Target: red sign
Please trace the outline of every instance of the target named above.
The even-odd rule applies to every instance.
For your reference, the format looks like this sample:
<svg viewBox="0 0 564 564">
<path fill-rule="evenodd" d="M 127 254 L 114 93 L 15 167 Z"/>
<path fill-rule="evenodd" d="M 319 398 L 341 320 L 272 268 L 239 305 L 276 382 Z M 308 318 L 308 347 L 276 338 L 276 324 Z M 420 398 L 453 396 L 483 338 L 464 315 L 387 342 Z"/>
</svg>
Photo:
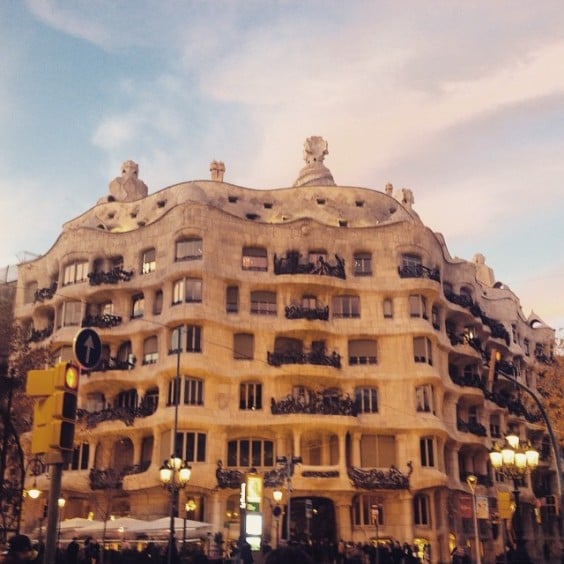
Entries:
<svg viewBox="0 0 564 564">
<path fill-rule="evenodd" d="M 465 495 L 459 495 L 459 513 L 462 518 L 473 518 L 473 501 L 471 496 Z"/>
</svg>

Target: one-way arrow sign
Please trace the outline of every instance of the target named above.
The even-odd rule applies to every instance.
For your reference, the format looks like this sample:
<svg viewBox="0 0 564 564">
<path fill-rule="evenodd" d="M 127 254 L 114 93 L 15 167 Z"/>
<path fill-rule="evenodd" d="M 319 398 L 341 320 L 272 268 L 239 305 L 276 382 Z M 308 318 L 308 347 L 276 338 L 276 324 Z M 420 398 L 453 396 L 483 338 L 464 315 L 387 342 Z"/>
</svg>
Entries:
<svg viewBox="0 0 564 564">
<path fill-rule="evenodd" d="M 84 328 L 76 334 L 73 344 L 73 351 L 77 361 L 84 370 L 91 370 L 97 367 L 101 359 L 102 345 L 101 340 L 97 332 L 89 328 Z"/>
</svg>

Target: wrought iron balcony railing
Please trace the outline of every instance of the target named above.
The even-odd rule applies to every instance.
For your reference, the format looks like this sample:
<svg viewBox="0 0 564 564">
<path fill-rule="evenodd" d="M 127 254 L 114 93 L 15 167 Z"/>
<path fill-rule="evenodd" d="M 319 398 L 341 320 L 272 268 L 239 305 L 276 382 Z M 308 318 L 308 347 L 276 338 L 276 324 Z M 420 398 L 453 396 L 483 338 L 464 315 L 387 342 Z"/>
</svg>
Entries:
<svg viewBox="0 0 564 564">
<path fill-rule="evenodd" d="M 286 257 L 278 257 L 274 254 L 274 272 L 276 275 L 289 274 L 315 274 L 325 276 L 337 277 L 342 279 L 346 279 L 345 267 L 345 263 L 344 259 L 335 254 L 335 263 L 327 262 L 321 255 L 316 262 L 308 262 L 306 263 L 300 262 L 300 256 L 298 252 L 288 252 Z"/>
<path fill-rule="evenodd" d="M 409 473 L 405 474 L 401 473 L 398 468 L 393 465 L 387 470 L 383 470 L 375 468 L 367 470 L 352 466 L 348 468 L 348 475 L 354 487 L 371 490 L 378 489 L 390 489 L 394 490 L 409 489 L 410 476 L 413 470 L 412 462 L 408 462 Z"/>
<path fill-rule="evenodd" d="M 90 285 L 112 284 L 116 284 L 121 281 L 130 281 L 134 273 L 133 270 L 129 271 L 124 270 L 121 266 L 117 266 L 106 272 L 104 271 L 94 271 L 87 274 Z"/>
<path fill-rule="evenodd" d="M 440 272 L 438 268 L 432 268 L 426 267 L 422 265 L 403 265 L 398 267 L 398 273 L 401 278 L 427 278 L 439 282 L 441 281 L 440 276 Z"/>
<path fill-rule="evenodd" d="M 77 421 L 84 421 L 87 429 L 95 428 L 99 424 L 106 421 L 121 421 L 127 426 L 132 426 L 136 418 L 141 418 L 150 416 L 157 410 L 157 402 L 152 400 L 147 400 L 143 399 L 137 407 L 109 407 L 96 412 L 90 412 L 83 409 L 77 410 Z"/>
<path fill-rule="evenodd" d="M 50 287 L 44 288 L 39 289 L 35 291 L 34 296 L 34 302 L 43 302 L 47 300 L 52 299 L 56 292 L 58 286 L 57 282 L 53 282 Z"/>
<path fill-rule="evenodd" d="M 329 318 L 329 306 L 322 307 L 310 308 L 295 304 L 285 307 L 285 315 L 287 319 L 296 319 L 319 320 L 327 321 Z"/>
<path fill-rule="evenodd" d="M 462 432 L 466 432 L 471 433 L 477 436 L 483 437 L 487 437 L 487 430 L 485 426 L 480 423 L 476 421 L 469 421 L 467 422 L 461 419 L 457 419 L 457 429 Z"/>
<path fill-rule="evenodd" d="M 325 354 L 325 351 L 301 351 L 267 352 L 267 361 L 269 365 L 276 366 L 280 366 L 284 364 L 306 364 L 328 366 L 336 368 L 341 368 L 341 357 L 338 353 L 334 352 L 329 355 Z"/>
<path fill-rule="evenodd" d="M 53 331 L 53 326 L 50 326 L 41 330 L 37 330 L 33 329 L 28 339 L 28 342 L 39 342 L 47 338 L 52 335 Z"/>
<path fill-rule="evenodd" d="M 347 394 L 332 394 L 321 392 L 310 392 L 307 397 L 297 397 L 290 395 L 278 401 L 273 398 L 271 400 L 271 413 L 275 415 L 294 414 L 299 413 L 321 415 L 334 415 L 357 416 L 359 412 L 357 403 Z"/>
<path fill-rule="evenodd" d="M 111 328 L 119 325 L 122 321 L 122 317 L 120 316 L 109 314 L 103 314 L 99 315 L 87 315 L 82 321 L 82 327 L 90 327 L 107 328 Z"/>
</svg>

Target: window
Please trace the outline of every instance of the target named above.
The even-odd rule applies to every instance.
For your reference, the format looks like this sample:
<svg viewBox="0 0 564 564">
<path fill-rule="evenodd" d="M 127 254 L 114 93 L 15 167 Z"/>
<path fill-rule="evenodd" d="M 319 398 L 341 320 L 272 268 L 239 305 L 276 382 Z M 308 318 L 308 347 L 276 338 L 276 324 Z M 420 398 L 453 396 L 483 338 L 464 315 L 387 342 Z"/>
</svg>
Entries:
<svg viewBox="0 0 564 564">
<path fill-rule="evenodd" d="M 421 256 L 413 254 L 403 254 L 402 257 L 402 266 L 407 269 L 413 269 L 415 270 L 422 266 L 422 261 Z"/>
<path fill-rule="evenodd" d="M 360 441 L 361 457 L 361 467 L 368 468 L 388 468 L 396 463 L 396 452 L 395 437 L 387 435 L 377 435 L 363 434 Z"/>
<path fill-rule="evenodd" d="M 371 261 L 372 263 L 371 253 L 363 252 L 359 252 L 354 254 L 354 276 L 369 276 L 372 274 L 372 270 Z"/>
<path fill-rule="evenodd" d="M 72 458 L 70 464 L 70 470 L 87 470 L 89 467 L 89 443 L 82 443 L 77 447 L 73 449 Z"/>
<path fill-rule="evenodd" d="M 182 326 L 175 327 L 170 334 L 170 345 L 169 354 L 176 354 L 180 348 L 180 351 L 186 350 L 186 352 L 202 352 L 202 327 L 198 325 L 192 325 L 190 324 L 185 327 L 186 333 L 186 347 L 184 350 L 183 339 L 183 335 L 184 327 Z"/>
<path fill-rule="evenodd" d="M 202 301 L 202 280 L 199 278 L 183 278 L 176 281 L 173 286 L 173 299 L 172 304 L 174 305 L 185 302 L 192 303 Z"/>
<path fill-rule="evenodd" d="M 206 433 L 196 432 L 181 431 L 177 433 L 174 452 L 180 454 L 187 462 L 206 462 Z"/>
<path fill-rule="evenodd" d="M 133 319 L 142 318 L 144 314 L 144 309 L 145 305 L 144 294 L 138 294 L 133 296 L 132 300 L 132 304 L 131 317 Z"/>
<path fill-rule="evenodd" d="M 410 317 L 415 318 L 419 318 L 428 319 L 427 308 L 427 300 L 425 296 L 419 295 L 410 295 L 409 298 L 409 305 Z"/>
<path fill-rule="evenodd" d="M 378 390 L 374 387 L 360 387 L 355 389 L 355 403 L 360 413 L 378 413 Z"/>
<path fill-rule="evenodd" d="M 384 318 L 389 319 L 393 318 L 393 302 L 391 298 L 385 298 L 383 301 L 383 312 Z"/>
<path fill-rule="evenodd" d="M 348 344 L 349 360 L 349 365 L 356 365 L 377 364 L 377 343 L 375 340 L 363 339 L 358 340 L 350 340 Z"/>
<path fill-rule="evenodd" d="M 180 379 L 181 390 L 177 390 L 178 380 L 175 378 L 169 382 L 168 391 L 167 406 L 174 405 L 175 400 L 178 400 L 179 395 L 181 396 L 183 405 L 203 405 L 203 380 L 196 378 L 186 376 L 181 378 Z"/>
<path fill-rule="evenodd" d="M 154 315 L 159 315 L 162 313 L 163 303 L 163 294 L 162 290 L 157 290 L 154 297 L 153 312 Z"/>
<path fill-rule="evenodd" d="M 268 265 L 267 250 L 262 247 L 244 247 L 242 251 L 242 270 L 259 271 L 267 271 Z"/>
<path fill-rule="evenodd" d="M 157 363 L 158 359 L 158 341 L 156 336 L 152 336 L 145 339 L 143 347 L 143 365 L 153 364 Z"/>
<path fill-rule="evenodd" d="M 416 494 L 413 499 L 414 525 L 421 525 L 428 526 L 431 524 L 430 513 L 430 509 L 429 496 L 422 494 Z"/>
<path fill-rule="evenodd" d="M 142 274 L 147 274 L 156 270 L 156 250 L 153 248 L 145 250 L 142 254 L 142 269 L 141 267 Z"/>
<path fill-rule="evenodd" d="M 360 318 L 360 300 L 358 296 L 352 295 L 343 295 L 333 297 L 333 316 L 336 318 Z"/>
<path fill-rule="evenodd" d="M 37 281 L 33 281 L 26 284 L 24 294 L 24 303 L 27 304 L 35 302 L 35 296 L 38 289 L 38 285 Z"/>
<path fill-rule="evenodd" d="M 431 366 L 433 364 L 432 353 L 432 347 L 430 339 L 426 337 L 413 337 L 414 357 L 414 361 L 418 363 L 427 363 Z"/>
<path fill-rule="evenodd" d="M 137 392 L 134 388 L 129 390 L 118 393 L 114 400 L 114 408 L 120 408 L 135 409 L 138 404 L 138 399 Z"/>
<path fill-rule="evenodd" d="M 493 438 L 501 438 L 501 433 L 500 416 L 497 414 L 492 414 L 490 418 L 490 436 Z"/>
<path fill-rule="evenodd" d="M 77 283 L 86 281 L 88 278 L 88 261 L 77 261 L 67 265 L 64 270 L 63 277 L 63 286 Z"/>
<path fill-rule="evenodd" d="M 81 321 L 81 301 L 65 301 L 61 306 L 60 311 L 60 327 L 75 326 L 80 325 Z"/>
<path fill-rule="evenodd" d="M 125 341 L 127 342 L 122 343 L 118 349 L 117 358 L 120 363 L 128 363 L 129 369 L 133 368 L 135 363 L 135 359 L 132 353 L 132 346 L 130 341 Z"/>
<path fill-rule="evenodd" d="M 239 333 L 234 335 L 233 342 L 233 358 L 237 360 L 252 360 L 254 357 L 254 335 L 245 333 Z"/>
<path fill-rule="evenodd" d="M 367 494 L 354 496 L 352 509 L 353 523 L 354 526 L 367 526 L 384 525 L 384 508 L 381 502 L 382 498 L 379 496 Z M 378 508 L 375 512 L 374 508 Z"/>
<path fill-rule="evenodd" d="M 429 384 L 425 384 L 416 388 L 416 411 L 418 412 L 435 413 L 433 397 L 433 386 Z"/>
<path fill-rule="evenodd" d="M 530 356 L 530 342 L 528 339 L 524 339 L 523 343 L 523 347 L 525 355 L 526 356 Z"/>
<path fill-rule="evenodd" d="M 251 313 L 261 315 L 276 315 L 276 293 L 268 291 L 253 291 L 251 294 Z"/>
<path fill-rule="evenodd" d="M 159 391 L 158 387 L 154 387 L 147 390 L 142 400 L 142 406 L 146 413 L 152 414 L 156 411 L 158 407 L 159 397 Z"/>
<path fill-rule="evenodd" d="M 227 462 L 227 466 L 240 466 L 246 468 L 253 467 L 270 466 L 274 466 L 274 450 L 273 441 L 254 438 L 244 438 L 246 439 L 233 440 L 228 442 Z"/>
<path fill-rule="evenodd" d="M 240 384 L 240 393 L 239 410 L 251 410 L 262 409 L 262 383 L 248 382 Z"/>
<path fill-rule="evenodd" d="M 238 313 L 239 309 L 239 290 L 238 286 L 228 286 L 226 292 L 226 313 Z"/>
<path fill-rule="evenodd" d="M 438 306 L 433 306 L 431 312 L 432 325 L 434 329 L 439 330 L 440 330 L 440 314 Z"/>
<path fill-rule="evenodd" d="M 105 399 L 104 394 L 97 392 L 87 394 L 86 399 L 86 403 L 85 408 L 87 412 L 91 413 L 95 413 L 101 411 L 105 408 Z"/>
<path fill-rule="evenodd" d="M 426 467 L 435 467 L 434 444 L 434 437 L 424 437 L 420 439 L 420 456 L 421 466 Z"/>
<path fill-rule="evenodd" d="M 203 256 L 203 247 L 201 238 L 190 238 L 177 241 L 175 259 L 176 261 L 193 260 L 201 259 Z"/>
</svg>

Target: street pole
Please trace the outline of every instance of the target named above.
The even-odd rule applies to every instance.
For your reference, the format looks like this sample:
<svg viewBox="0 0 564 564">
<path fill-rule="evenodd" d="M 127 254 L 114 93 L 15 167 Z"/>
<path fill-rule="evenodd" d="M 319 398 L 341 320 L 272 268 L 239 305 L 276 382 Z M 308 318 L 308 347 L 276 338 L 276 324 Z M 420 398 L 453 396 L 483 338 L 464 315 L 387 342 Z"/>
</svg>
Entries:
<svg viewBox="0 0 564 564">
<path fill-rule="evenodd" d="M 58 500 L 60 496 L 62 480 L 63 462 L 50 463 L 50 484 L 48 503 L 47 530 L 46 535 L 45 550 L 43 564 L 55 564 L 56 556 L 56 547 L 58 527 L 59 509 Z M 61 453 L 56 453 L 59 457 Z"/>
<path fill-rule="evenodd" d="M 527 386 L 519 382 L 516 377 L 510 375 L 496 368 L 495 373 L 509 381 L 514 385 L 526 392 L 532 397 L 538 408 L 542 416 L 548 432 L 554 458 L 555 465 L 556 483 L 559 501 L 560 544 L 562 548 L 564 541 L 564 506 L 563 483 L 561 463 L 558 443 L 555 436 L 551 423 L 545 410 L 541 402 L 535 393 Z"/>
<path fill-rule="evenodd" d="M 471 491 L 473 503 L 473 526 L 474 530 L 475 546 L 476 564 L 481 564 L 481 555 L 478 524 L 477 513 L 476 492 L 477 476 L 471 474 L 467 476 L 466 481 Z"/>
</svg>

